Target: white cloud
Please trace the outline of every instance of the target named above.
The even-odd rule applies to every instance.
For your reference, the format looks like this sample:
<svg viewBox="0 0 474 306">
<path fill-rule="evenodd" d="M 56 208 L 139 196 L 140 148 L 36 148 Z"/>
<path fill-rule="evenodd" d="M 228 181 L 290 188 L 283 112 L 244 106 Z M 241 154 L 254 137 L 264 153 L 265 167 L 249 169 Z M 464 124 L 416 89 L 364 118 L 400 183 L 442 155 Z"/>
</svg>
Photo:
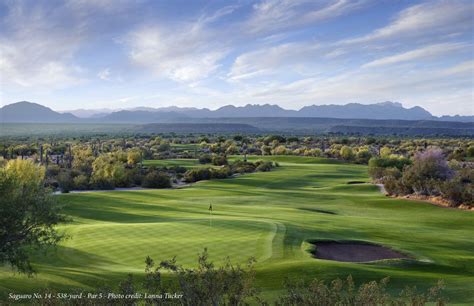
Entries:
<svg viewBox="0 0 474 306">
<path fill-rule="evenodd" d="M 252 78 L 258 76 L 276 73 L 280 68 L 296 69 L 298 65 L 311 59 L 314 61 L 314 54 L 320 51 L 321 46 L 317 43 L 306 42 L 302 43 L 287 43 L 261 49 L 242 54 L 236 58 L 228 75 L 230 80 L 240 80 Z"/>
<path fill-rule="evenodd" d="M 27 87 L 31 91 L 37 89 L 42 91 L 63 88 L 85 81 L 86 68 L 78 65 L 76 61 L 76 54 L 90 41 L 102 34 L 100 28 L 102 20 L 125 10 L 135 2 L 127 0 L 70 0 L 62 3 L 15 1 L 6 2 L 6 14 L 4 19 L 0 20 L 0 71 L 1 83 L 11 85 L 20 88 Z"/>
<path fill-rule="evenodd" d="M 366 0 L 326 0 L 322 1 L 304 0 L 265 0 L 253 6 L 253 14 L 246 23 L 246 31 L 253 33 L 259 33 L 272 32 L 284 29 L 289 29 L 334 18 L 351 12 L 360 8 L 370 2 Z"/>
<path fill-rule="evenodd" d="M 110 74 L 111 76 L 110 70 L 109 68 L 105 68 L 98 72 L 97 77 L 102 80 L 110 80 Z"/>
<path fill-rule="evenodd" d="M 440 44 L 436 44 L 430 45 L 406 52 L 394 55 L 381 58 L 370 62 L 363 65 L 362 68 L 369 68 L 395 64 L 397 63 L 418 60 L 424 60 L 429 59 L 457 51 L 464 50 L 472 48 L 473 47 L 464 43 L 442 43 Z"/>
<path fill-rule="evenodd" d="M 78 72 L 81 70 L 75 65 L 70 63 L 72 55 L 79 45 L 83 37 L 76 31 L 64 31 L 61 26 L 49 18 L 48 12 L 40 7 L 25 8 L 19 3 L 13 2 L 3 24 L 5 30 L 0 36 L 0 75 L 4 75 L 0 81 L 5 84 L 17 85 L 22 87 L 43 86 L 50 86 L 59 87 L 79 82 Z"/>
<path fill-rule="evenodd" d="M 129 54 L 131 60 L 136 64 L 151 70 L 158 76 L 168 78 L 180 82 L 194 82 L 206 78 L 217 70 L 219 66 L 219 61 L 222 60 L 229 50 L 225 45 L 224 41 L 216 38 L 216 32 L 207 25 L 234 11 L 234 7 L 228 7 L 217 12 L 210 16 L 202 16 L 196 22 L 176 24 L 173 27 L 161 25 L 145 25 L 130 33 L 125 41 L 130 51 Z"/>
<path fill-rule="evenodd" d="M 374 41 L 388 39 L 399 38 L 422 37 L 435 39 L 439 37 L 435 34 L 451 34 L 460 31 L 472 30 L 472 24 L 474 16 L 474 6 L 471 1 L 454 0 L 450 1 L 432 1 L 412 6 L 400 12 L 396 18 L 388 25 L 363 36 L 342 41 L 342 43 L 348 44 L 359 43 L 368 43 Z"/>
</svg>

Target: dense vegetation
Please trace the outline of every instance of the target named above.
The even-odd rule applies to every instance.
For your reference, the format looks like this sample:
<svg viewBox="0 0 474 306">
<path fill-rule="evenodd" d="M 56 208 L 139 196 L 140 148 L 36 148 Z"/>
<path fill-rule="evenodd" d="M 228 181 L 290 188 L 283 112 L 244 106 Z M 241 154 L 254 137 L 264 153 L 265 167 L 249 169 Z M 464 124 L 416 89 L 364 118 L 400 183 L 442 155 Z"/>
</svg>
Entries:
<svg viewBox="0 0 474 306">
<path fill-rule="evenodd" d="M 471 208 L 474 204 L 474 168 L 471 162 L 460 162 L 454 159 L 448 163 L 440 149 L 429 148 L 425 151 L 416 153 L 412 160 L 399 156 L 393 155 L 377 158 L 372 158 L 369 162 L 369 173 L 374 180 L 382 182 L 388 194 L 395 195 L 411 195 L 438 197 L 445 200 L 452 206 L 464 205 Z"/>
<path fill-rule="evenodd" d="M 270 163 L 250 163 L 245 159 L 246 155 L 294 155 L 332 158 L 359 164 L 369 164 L 369 172 L 374 181 L 384 183 L 389 194 L 398 195 L 414 194 L 421 196 L 436 196 L 454 206 L 465 205 L 472 206 L 474 142 L 470 139 L 454 138 L 427 139 L 356 137 L 305 137 L 276 135 L 258 136 L 181 135 L 168 134 L 160 136 L 87 137 L 59 138 L 6 138 L 0 149 L 0 153 L 4 159 L 27 158 L 46 166 L 46 176 L 48 186 L 66 193 L 71 190 L 108 189 L 134 187 L 157 188 L 167 188 L 201 180 L 226 178 L 236 174 L 270 170 L 274 165 Z M 425 154 L 436 150 L 440 161 L 445 159 L 451 170 L 440 177 L 432 173 L 419 174 L 419 162 L 411 165 Z M 204 166 L 191 169 L 181 162 L 173 163 L 149 163 L 150 159 L 167 161 L 171 159 L 196 159 Z M 229 155 L 243 155 L 244 161 L 233 164 L 228 162 Z"/>
</svg>

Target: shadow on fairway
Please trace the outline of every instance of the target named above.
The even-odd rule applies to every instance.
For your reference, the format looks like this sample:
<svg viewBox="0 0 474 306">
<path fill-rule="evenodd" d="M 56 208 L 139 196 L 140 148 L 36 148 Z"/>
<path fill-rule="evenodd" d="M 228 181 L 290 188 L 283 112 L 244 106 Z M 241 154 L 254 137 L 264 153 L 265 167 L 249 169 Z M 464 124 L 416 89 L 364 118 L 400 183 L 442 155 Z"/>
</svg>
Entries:
<svg viewBox="0 0 474 306">
<path fill-rule="evenodd" d="M 325 210 L 314 208 L 298 208 L 298 209 L 306 211 L 314 212 L 318 213 L 334 215 L 336 215 L 338 214 L 332 211 Z"/>
</svg>

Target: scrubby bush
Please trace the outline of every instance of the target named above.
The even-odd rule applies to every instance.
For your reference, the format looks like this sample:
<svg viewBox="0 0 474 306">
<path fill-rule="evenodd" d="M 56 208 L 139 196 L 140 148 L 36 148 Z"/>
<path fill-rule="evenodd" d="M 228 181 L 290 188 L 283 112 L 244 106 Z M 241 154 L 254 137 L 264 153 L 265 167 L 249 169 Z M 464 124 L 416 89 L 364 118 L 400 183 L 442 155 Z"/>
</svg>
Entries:
<svg viewBox="0 0 474 306">
<path fill-rule="evenodd" d="M 388 194 L 395 195 L 402 195 L 413 194 L 425 196 L 440 196 L 444 199 L 450 202 L 452 206 L 459 206 L 460 204 L 473 205 L 474 183 L 474 171 L 469 163 L 464 164 L 460 162 L 453 160 L 447 163 L 441 150 L 431 148 L 421 153 L 418 153 L 414 156 L 413 165 L 405 165 L 402 172 L 397 168 L 394 167 L 390 168 L 378 167 L 390 164 L 391 159 L 371 159 L 369 162 L 369 173 L 374 178 L 382 181 Z"/>
<path fill-rule="evenodd" d="M 56 165 L 52 164 L 54 165 L 49 165 L 46 169 L 46 176 L 49 177 L 57 176 L 59 173 L 61 169 L 58 165 Z"/>
<path fill-rule="evenodd" d="M 92 185 L 93 189 L 102 190 L 113 190 L 115 187 L 113 180 L 109 178 L 96 178 L 92 181 Z"/>
<path fill-rule="evenodd" d="M 285 155 L 289 153 L 289 151 L 284 145 L 280 145 L 276 147 L 271 151 L 272 155 Z"/>
<path fill-rule="evenodd" d="M 194 168 L 196 169 L 191 169 L 185 172 L 183 178 L 185 182 L 195 182 L 203 180 L 208 180 L 212 178 L 212 174 L 210 168 Z"/>
<path fill-rule="evenodd" d="M 235 173 L 247 173 L 254 172 L 256 167 L 255 168 L 255 164 L 248 162 L 247 162 L 240 160 L 236 160 L 231 166 L 232 171 Z"/>
<path fill-rule="evenodd" d="M 83 174 L 76 176 L 73 180 L 74 189 L 79 190 L 85 190 L 89 189 L 89 180 L 87 176 Z"/>
<path fill-rule="evenodd" d="M 474 157 L 474 146 L 470 146 L 467 148 L 467 152 L 466 152 L 468 157 Z"/>
<path fill-rule="evenodd" d="M 258 171 L 265 172 L 270 171 L 273 167 L 273 163 L 270 161 L 264 161 L 260 160 L 256 162 L 255 161 L 255 166 L 256 166 L 255 170 Z"/>
<path fill-rule="evenodd" d="M 392 150 L 388 147 L 382 147 L 380 150 L 380 156 L 383 157 L 387 158 L 388 157 L 392 154 Z"/>
<path fill-rule="evenodd" d="M 440 181 L 445 181 L 452 177 L 453 172 L 449 167 L 440 149 L 430 149 L 424 152 L 416 154 L 414 158 L 413 164 L 404 171 L 403 174 L 402 180 L 404 184 L 411 187 L 416 194 L 425 195 L 438 195 L 438 187 Z"/>
<path fill-rule="evenodd" d="M 341 157 L 342 158 L 347 161 L 352 160 L 354 156 L 353 152 L 351 148 L 347 146 L 344 146 L 340 149 L 339 154 Z"/>
<path fill-rule="evenodd" d="M 376 180 L 380 179 L 385 176 L 385 170 L 388 168 L 396 168 L 401 171 L 402 171 L 404 167 L 411 164 L 411 162 L 409 159 L 402 157 L 397 157 L 390 157 L 384 158 L 374 157 L 370 158 L 368 164 L 369 168 L 368 170 L 369 174 L 372 178 Z"/>
<path fill-rule="evenodd" d="M 227 159 L 225 155 L 213 155 L 212 158 L 212 164 L 218 166 L 227 165 L 228 163 Z"/>
<path fill-rule="evenodd" d="M 65 170 L 59 173 L 57 179 L 59 187 L 63 193 L 67 193 L 72 190 L 74 189 L 74 182 L 72 177 L 69 171 Z"/>
<path fill-rule="evenodd" d="M 461 204 L 465 204 L 470 206 L 474 206 L 474 169 L 460 169 L 451 180 L 439 183 L 439 189 L 442 196 L 449 201 L 453 206 L 457 206 Z"/>
<path fill-rule="evenodd" d="M 182 174 L 186 172 L 188 170 L 184 167 L 180 166 L 174 166 L 169 169 L 172 170 L 174 172 L 178 174 Z"/>
<path fill-rule="evenodd" d="M 223 179 L 228 177 L 232 175 L 232 171 L 231 171 L 230 167 L 226 166 L 221 168 L 215 169 L 216 168 L 211 168 L 211 178 L 214 179 Z"/>
<path fill-rule="evenodd" d="M 441 292 L 444 288 L 443 282 L 439 281 L 437 285 L 431 288 L 425 293 L 418 293 L 416 288 L 407 287 L 400 293 L 398 297 L 387 292 L 387 286 L 389 282 L 389 277 L 385 278 L 378 282 L 373 281 L 356 286 L 350 275 L 346 280 L 336 279 L 329 283 L 322 280 L 314 279 L 309 283 L 305 283 L 304 281 L 287 279 L 285 282 L 286 293 L 279 297 L 275 305 L 288 306 L 311 305 L 317 306 L 334 305 L 414 305 L 421 306 L 430 303 L 440 306 L 445 305 L 445 301 L 441 296 Z"/>
<path fill-rule="evenodd" d="M 145 176 L 142 181 L 142 187 L 149 188 L 167 188 L 171 187 L 171 179 L 166 173 L 157 171 L 152 171 L 145 175 Z"/>
<path fill-rule="evenodd" d="M 355 159 L 357 163 L 362 164 L 367 164 L 371 157 L 372 157 L 370 153 L 367 149 L 362 149 L 357 152 L 356 157 Z"/>
<path fill-rule="evenodd" d="M 200 164 L 207 164 L 212 162 L 212 160 L 211 156 L 207 154 L 202 154 L 204 155 L 200 155 L 198 160 Z"/>
</svg>

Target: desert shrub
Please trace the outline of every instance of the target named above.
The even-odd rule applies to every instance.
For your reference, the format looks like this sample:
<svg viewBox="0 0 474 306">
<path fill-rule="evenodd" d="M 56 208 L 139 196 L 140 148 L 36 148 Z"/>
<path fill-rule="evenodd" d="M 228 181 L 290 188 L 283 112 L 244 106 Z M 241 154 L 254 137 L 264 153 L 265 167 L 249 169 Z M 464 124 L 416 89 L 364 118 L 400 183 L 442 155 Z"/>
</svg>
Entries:
<svg viewBox="0 0 474 306">
<path fill-rule="evenodd" d="M 382 147 L 380 150 L 380 156 L 383 157 L 388 157 L 392 154 L 392 150 L 388 147 Z"/>
<path fill-rule="evenodd" d="M 468 157 L 474 157 L 474 146 L 469 146 L 467 149 L 466 153 Z"/>
<path fill-rule="evenodd" d="M 129 186 L 139 186 L 142 184 L 142 180 L 144 177 L 141 172 L 143 171 L 140 168 L 136 167 L 133 168 L 126 168 L 125 174 L 126 176 L 126 181 Z"/>
<path fill-rule="evenodd" d="M 227 157 L 224 155 L 213 155 L 212 158 L 212 164 L 218 166 L 226 165 L 228 164 Z"/>
<path fill-rule="evenodd" d="M 167 188 L 171 187 L 171 180 L 169 176 L 166 173 L 157 171 L 152 171 L 145 175 L 145 176 L 142 181 L 142 186 L 146 188 Z"/>
<path fill-rule="evenodd" d="M 180 166 L 174 166 L 169 169 L 175 172 L 175 173 L 180 174 L 184 173 L 188 170 L 184 167 Z"/>
<path fill-rule="evenodd" d="M 238 148 L 234 145 L 230 145 L 229 148 L 228 146 L 225 152 L 228 155 L 237 154 L 239 152 Z"/>
<path fill-rule="evenodd" d="M 449 154 L 448 159 L 451 160 L 456 160 L 460 161 L 464 160 L 467 155 L 467 153 L 461 148 L 456 148 Z"/>
<path fill-rule="evenodd" d="M 347 146 L 344 146 L 340 149 L 339 154 L 341 157 L 342 158 L 347 161 L 352 160 L 354 156 L 353 152 L 351 148 Z"/>
<path fill-rule="evenodd" d="M 472 193 L 465 189 L 465 186 L 454 180 L 444 182 L 440 183 L 439 188 L 441 195 L 450 202 L 452 206 L 457 206 L 464 203 L 472 205 Z"/>
<path fill-rule="evenodd" d="M 74 189 L 74 182 L 70 172 L 65 170 L 59 173 L 57 179 L 59 187 L 60 188 L 62 192 L 67 193 L 72 190 Z"/>
<path fill-rule="evenodd" d="M 212 178 L 212 174 L 210 168 L 194 168 L 196 169 L 191 169 L 185 172 L 183 176 L 184 181 L 187 182 L 196 182 L 202 180 L 208 180 Z"/>
<path fill-rule="evenodd" d="M 390 195 L 405 195 L 413 193 L 413 189 L 411 189 L 411 187 L 404 184 L 402 179 L 398 178 L 394 176 L 385 176 L 383 180 L 385 191 Z"/>
<path fill-rule="evenodd" d="M 446 180 L 452 176 L 452 171 L 449 167 L 445 158 L 441 150 L 437 149 L 429 149 L 424 152 L 416 154 L 414 158 L 413 165 L 409 168 L 415 173 L 417 177 L 422 178 L 437 179 Z"/>
<path fill-rule="evenodd" d="M 96 178 L 92 181 L 92 185 L 93 189 L 102 190 L 113 190 L 115 187 L 113 180 L 112 180 L 109 178 Z"/>
<path fill-rule="evenodd" d="M 61 168 L 57 165 L 52 164 L 54 165 L 49 165 L 46 169 L 46 176 L 49 177 L 57 176 L 59 173 L 61 169 L 59 169 Z"/>
<path fill-rule="evenodd" d="M 411 164 L 411 162 L 409 159 L 402 157 L 381 157 L 383 158 L 376 157 L 372 157 L 368 162 L 369 169 L 368 170 L 369 174 L 372 178 L 376 180 L 380 179 L 384 176 L 386 168 L 396 168 L 401 171 L 402 171 L 404 167 Z"/>
<path fill-rule="evenodd" d="M 373 281 L 356 286 L 351 276 L 344 280 L 336 279 L 329 283 L 316 279 L 312 280 L 309 284 L 300 280 L 296 281 L 288 279 L 285 282 L 286 294 L 280 296 L 275 305 L 295 306 L 300 305 L 312 305 L 316 306 L 335 305 L 413 305 L 421 306 L 429 303 L 433 303 L 438 306 L 445 305 L 445 302 L 441 296 L 441 292 L 445 285 L 440 281 L 436 286 L 431 288 L 425 293 L 418 293 L 415 287 L 411 288 L 408 287 L 402 291 L 398 297 L 389 294 L 386 289 L 389 282 L 389 277 L 385 278 L 378 282 Z"/>
<path fill-rule="evenodd" d="M 315 157 L 319 157 L 323 155 L 323 153 L 321 149 L 317 148 L 309 150 L 308 149 L 307 154 L 305 151 L 305 155 L 313 156 Z"/>
<path fill-rule="evenodd" d="M 247 173 L 254 172 L 256 167 L 255 164 L 248 162 L 247 162 L 240 160 L 236 160 L 231 166 L 232 171 L 235 173 Z"/>
<path fill-rule="evenodd" d="M 81 174 L 81 175 L 76 176 L 73 180 L 74 189 L 79 190 L 87 190 L 89 187 L 89 178 L 85 175 Z"/>
<path fill-rule="evenodd" d="M 264 172 L 271 171 L 271 170 L 273 167 L 273 163 L 270 161 L 264 161 L 260 160 L 256 162 L 255 161 L 256 169 L 254 170 Z"/>
<path fill-rule="evenodd" d="M 291 151 L 287 149 L 284 145 L 280 145 L 276 147 L 271 151 L 272 155 L 285 155 L 290 153 Z"/>
<path fill-rule="evenodd" d="M 211 178 L 216 179 L 221 179 L 229 177 L 231 174 L 232 176 L 232 172 L 230 168 L 231 167 L 226 166 L 225 167 L 217 169 L 211 169 Z"/>
<path fill-rule="evenodd" d="M 195 269 L 187 269 L 177 264 L 175 258 L 155 264 L 155 261 L 149 257 L 146 258 L 145 279 L 144 287 L 149 293 L 178 292 L 184 294 L 179 301 L 179 305 L 247 305 L 251 299 L 257 298 L 258 292 L 254 285 L 255 279 L 255 272 L 253 266 L 255 261 L 252 257 L 245 267 L 238 265 L 233 265 L 228 259 L 223 267 L 217 267 L 211 262 L 209 262 L 206 248 L 203 253 L 199 255 L 198 262 L 198 267 Z M 164 282 L 161 276 L 163 270 L 168 271 L 176 276 L 176 282 Z M 126 288 L 133 288 L 133 285 L 128 282 Z M 160 299 L 150 302 L 161 303 Z"/>
<path fill-rule="evenodd" d="M 370 152 L 366 149 L 361 149 L 363 150 L 359 150 L 356 155 L 356 162 L 360 164 L 367 164 L 371 157 L 371 156 Z"/>
<path fill-rule="evenodd" d="M 438 195 L 438 187 L 441 181 L 445 181 L 453 176 L 453 172 L 449 167 L 447 162 L 444 158 L 443 153 L 438 149 L 429 149 L 424 152 L 415 154 L 413 164 L 404 171 L 402 179 L 404 184 L 411 187 L 416 194 L 427 195 Z"/>
<path fill-rule="evenodd" d="M 158 152 L 165 152 L 170 150 L 171 148 L 170 144 L 168 143 L 161 143 L 158 147 L 158 149 L 157 147 Z"/>
<path fill-rule="evenodd" d="M 272 148 L 270 146 L 266 145 L 262 145 L 261 148 L 261 155 L 271 155 Z"/>
<path fill-rule="evenodd" d="M 453 206 L 457 206 L 461 204 L 465 204 L 470 206 L 474 205 L 474 169 L 460 169 L 451 180 L 446 181 L 439 184 L 439 190 L 442 196 L 450 202 Z"/>
<path fill-rule="evenodd" d="M 286 142 L 286 138 L 282 136 L 278 135 L 270 135 L 264 138 L 264 143 L 267 145 L 274 142 L 279 143 L 284 143 Z"/>
<path fill-rule="evenodd" d="M 202 154 L 204 155 L 200 155 L 198 160 L 200 164 L 204 164 L 211 163 L 212 161 L 212 160 L 211 156 L 207 154 Z"/>
</svg>

